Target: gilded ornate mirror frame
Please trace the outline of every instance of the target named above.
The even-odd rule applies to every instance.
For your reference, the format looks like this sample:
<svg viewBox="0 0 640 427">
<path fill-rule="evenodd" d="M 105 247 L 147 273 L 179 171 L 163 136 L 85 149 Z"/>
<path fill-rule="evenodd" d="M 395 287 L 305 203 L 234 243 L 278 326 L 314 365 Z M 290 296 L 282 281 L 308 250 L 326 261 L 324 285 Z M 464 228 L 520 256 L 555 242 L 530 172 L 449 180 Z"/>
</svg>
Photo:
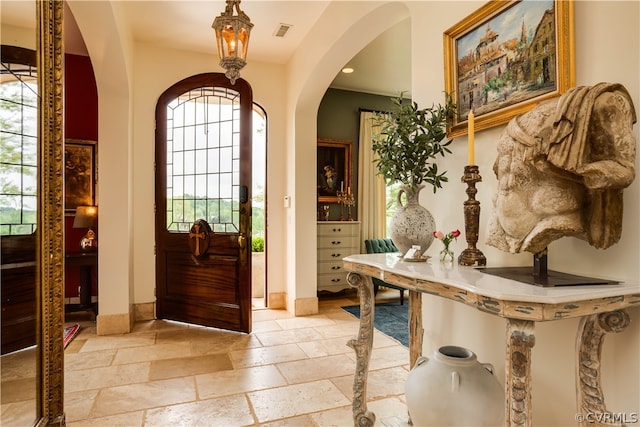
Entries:
<svg viewBox="0 0 640 427">
<path fill-rule="evenodd" d="M 39 367 L 38 401 L 39 415 L 37 426 L 65 426 L 63 394 L 64 372 L 64 349 L 63 344 L 64 310 L 63 304 L 64 262 L 63 230 L 64 224 L 63 163 L 63 39 L 62 35 L 63 15 L 63 2 L 59 0 L 36 1 L 38 77 L 39 98 L 38 105 L 38 179 L 37 274 L 39 297 Z"/>
</svg>

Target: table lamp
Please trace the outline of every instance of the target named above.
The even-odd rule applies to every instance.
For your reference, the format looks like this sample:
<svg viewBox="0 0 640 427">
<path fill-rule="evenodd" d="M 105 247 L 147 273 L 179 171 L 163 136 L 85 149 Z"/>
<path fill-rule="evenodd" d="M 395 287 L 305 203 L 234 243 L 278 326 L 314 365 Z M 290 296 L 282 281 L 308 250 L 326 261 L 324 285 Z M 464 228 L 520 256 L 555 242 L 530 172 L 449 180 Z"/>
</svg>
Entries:
<svg viewBox="0 0 640 427">
<path fill-rule="evenodd" d="M 98 207 L 96 206 L 78 206 L 74 217 L 73 228 L 88 228 L 86 235 L 80 240 L 80 246 L 83 251 L 97 250 L 98 241 L 96 233 L 92 229 L 97 225 Z"/>
</svg>

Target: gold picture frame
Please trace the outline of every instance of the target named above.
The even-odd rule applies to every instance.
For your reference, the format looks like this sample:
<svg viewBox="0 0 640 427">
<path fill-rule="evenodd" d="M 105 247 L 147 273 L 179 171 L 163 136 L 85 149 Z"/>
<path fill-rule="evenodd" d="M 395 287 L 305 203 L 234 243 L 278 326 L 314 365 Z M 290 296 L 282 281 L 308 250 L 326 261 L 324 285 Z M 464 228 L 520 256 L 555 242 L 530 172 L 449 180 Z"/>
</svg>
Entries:
<svg viewBox="0 0 640 427">
<path fill-rule="evenodd" d="M 573 0 L 537 0 L 499 1 L 493 0 L 444 32 L 445 91 L 453 97 L 458 108 L 447 133 L 450 138 L 467 134 L 467 119 L 469 111 L 474 110 L 475 131 L 493 127 L 507 122 L 512 118 L 535 107 L 539 102 L 559 96 L 575 85 Z"/>
<path fill-rule="evenodd" d="M 65 159 L 65 212 L 69 214 L 73 214 L 78 206 L 94 206 L 96 201 L 96 183 L 97 179 L 96 166 L 96 141 L 84 140 L 75 140 L 69 139 L 65 141 L 64 151 Z"/>
<path fill-rule="evenodd" d="M 353 191 L 352 184 L 352 145 L 351 141 L 326 139 L 319 139 L 317 143 L 317 197 L 319 203 L 339 203 L 337 193 L 339 190 L 346 191 L 350 190 Z"/>
</svg>

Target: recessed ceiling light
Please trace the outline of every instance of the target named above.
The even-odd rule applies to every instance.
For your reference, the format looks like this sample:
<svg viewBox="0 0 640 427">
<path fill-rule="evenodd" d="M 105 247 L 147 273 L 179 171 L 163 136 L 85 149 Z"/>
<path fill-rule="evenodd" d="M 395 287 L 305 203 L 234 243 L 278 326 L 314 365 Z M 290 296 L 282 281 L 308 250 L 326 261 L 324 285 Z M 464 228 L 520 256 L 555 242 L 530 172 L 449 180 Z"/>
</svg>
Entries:
<svg viewBox="0 0 640 427">
<path fill-rule="evenodd" d="M 354 69 L 350 67 L 346 67 L 342 69 L 342 72 L 346 74 L 349 74 L 354 72 Z"/>
</svg>

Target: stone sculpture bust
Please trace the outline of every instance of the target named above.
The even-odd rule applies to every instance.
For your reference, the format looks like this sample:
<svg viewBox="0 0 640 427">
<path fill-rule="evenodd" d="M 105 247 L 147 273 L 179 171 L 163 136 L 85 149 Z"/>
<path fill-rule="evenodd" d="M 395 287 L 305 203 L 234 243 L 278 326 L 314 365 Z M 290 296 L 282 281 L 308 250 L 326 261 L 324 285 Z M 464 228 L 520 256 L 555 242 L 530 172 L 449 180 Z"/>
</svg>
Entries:
<svg viewBox="0 0 640 427">
<path fill-rule="evenodd" d="M 593 247 L 605 249 L 618 242 L 621 236 L 623 209 L 623 189 L 630 185 L 635 177 L 636 140 L 633 131 L 636 114 L 630 95 L 622 85 L 613 83 L 600 83 L 596 85 L 572 88 L 560 97 L 540 104 L 534 109 L 511 120 L 498 141 L 498 155 L 493 168 L 498 181 L 498 189 L 493 201 L 493 210 L 486 243 L 506 252 L 517 253 L 525 251 L 536 254 L 544 250 L 548 244 L 564 236 L 574 236 L 585 240 Z"/>
</svg>

